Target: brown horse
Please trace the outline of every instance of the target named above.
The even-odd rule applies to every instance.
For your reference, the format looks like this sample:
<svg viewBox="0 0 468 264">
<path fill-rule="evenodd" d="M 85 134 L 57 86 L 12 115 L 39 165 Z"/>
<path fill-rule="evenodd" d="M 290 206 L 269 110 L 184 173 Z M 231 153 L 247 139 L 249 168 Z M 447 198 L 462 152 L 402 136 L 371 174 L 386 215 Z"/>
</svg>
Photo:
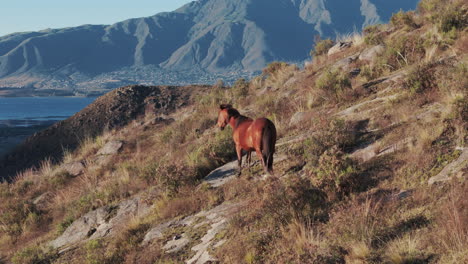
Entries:
<svg viewBox="0 0 468 264">
<path fill-rule="evenodd" d="M 268 174 L 273 174 L 273 156 L 275 151 L 276 137 L 277 135 L 275 126 L 272 121 L 271 121 L 266 118 L 261 118 L 254 120 L 242 115 L 230 105 L 224 104 L 220 106 L 217 124 L 222 130 L 229 124 L 233 130 L 233 139 L 236 146 L 236 150 L 239 168 L 239 176 L 241 173 L 242 167 L 242 150 L 247 151 L 247 163 L 250 168 L 251 154 L 252 151 L 256 151 L 257 155 L 261 160 L 263 167 Z"/>
</svg>

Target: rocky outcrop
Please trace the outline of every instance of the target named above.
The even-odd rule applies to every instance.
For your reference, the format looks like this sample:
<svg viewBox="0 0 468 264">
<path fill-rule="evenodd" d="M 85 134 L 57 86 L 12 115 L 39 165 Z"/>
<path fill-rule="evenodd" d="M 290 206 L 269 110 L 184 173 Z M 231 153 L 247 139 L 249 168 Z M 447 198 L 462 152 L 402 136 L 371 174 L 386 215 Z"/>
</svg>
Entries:
<svg viewBox="0 0 468 264">
<path fill-rule="evenodd" d="M 462 148 L 462 152 L 458 159 L 447 165 L 440 173 L 435 176 L 430 178 L 428 182 L 429 186 L 435 183 L 448 181 L 452 179 L 454 178 L 452 177 L 462 178 L 466 178 L 468 175 L 468 148 Z"/>
<path fill-rule="evenodd" d="M 85 242 L 91 239 L 101 238 L 114 235 L 119 231 L 118 227 L 123 224 L 127 223 L 131 219 L 135 217 L 142 217 L 149 213 L 150 206 L 146 201 L 140 197 L 136 197 L 125 201 L 124 201 L 114 206 L 108 206 L 102 207 L 90 212 L 76 220 L 69 226 L 61 236 L 49 243 L 50 246 L 64 251 L 72 247 L 76 244 Z"/>
<path fill-rule="evenodd" d="M 241 208 L 242 204 L 236 203 L 224 203 L 207 211 L 202 211 L 194 215 L 189 216 L 179 220 L 172 220 L 159 225 L 149 230 L 143 240 L 142 245 L 147 246 L 157 239 L 162 239 L 164 234 L 174 229 L 183 230 L 182 233 L 178 233 L 171 237 L 170 241 L 164 241 L 163 249 L 168 253 L 173 253 L 185 250 L 192 251 L 193 257 L 186 260 L 186 263 L 194 263 L 198 264 L 211 263 L 217 260 L 209 253 L 211 249 L 221 246 L 224 241 L 215 236 L 226 228 L 229 218 L 233 216 Z M 192 241 L 188 233 L 201 228 L 208 225 L 207 231 L 203 235 L 199 241 Z M 185 248 L 189 245 L 193 245 L 191 248 Z"/>
<path fill-rule="evenodd" d="M 363 51 L 359 56 L 359 60 L 373 63 L 379 55 L 380 55 L 384 52 L 385 48 L 383 45 L 377 45 Z"/>
</svg>

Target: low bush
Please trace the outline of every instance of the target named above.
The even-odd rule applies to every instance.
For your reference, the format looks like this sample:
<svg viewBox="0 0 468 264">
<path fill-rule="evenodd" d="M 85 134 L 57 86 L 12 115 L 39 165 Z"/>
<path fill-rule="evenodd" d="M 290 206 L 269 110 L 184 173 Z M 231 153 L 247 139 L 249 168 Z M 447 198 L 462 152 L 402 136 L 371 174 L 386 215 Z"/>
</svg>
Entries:
<svg viewBox="0 0 468 264">
<path fill-rule="evenodd" d="M 364 43 L 368 45 L 376 45 L 383 44 L 384 40 L 382 35 L 380 31 L 380 27 L 377 25 L 372 25 L 366 27 L 363 32 L 364 32 Z"/>
<path fill-rule="evenodd" d="M 239 78 L 234 84 L 231 89 L 232 89 L 232 92 L 235 98 L 242 98 L 248 95 L 249 93 L 249 83 L 246 79 L 242 78 Z"/>
<path fill-rule="evenodd" d="M 437 85 L 435 73 L 435 65 L 428 63 L 430 64 L 419 64 L 412 70 L 408 74 L 406 79 L 402 85 L 413 95 L 422 93 L 437 88 Z"/>
<path fill-rule="evenodd" d="M 311 56 L 319 56 L 325 54 L 327 54 L 328 50 L 334 45 L 334 41 L 330 39 L 323 39 L 325 40 L 321 40 L 317 41 L 314 48 L 310 53 Z"/>
<path fill-rule="evenodd" d="M 337 146 L 333 146 L 333 147 L 325 151 L 319 158 L 318 166 L 312 170 L 311 181 L 317 186 L 325 191 L 331 199 L 342 196 L 357 188 L 359 184 L 356 178 L 358 172 L 357 163 L 345 155 Z"/>
<path fill-rule="evenodd" d="M 315 85 L 316 103 L 321 103 L 325 102 L 334 103 L 338 102 L 347 98 L 352 89 L 351 81 L 347 73 L 337 69 L 328 70 L 323 74 L 316 80 Z"/>
<path fill-rule="evenodd" d="M 54 250 L 46 250 L 39 246 L 31 246 L 25 248 L 18 252 L 13 256 L 12 261 L 15 264 L 48 264 L 53 263 L 56 258 L 58 257 L 58 253 Z"/>
<path fill-rule="evenodd" d="M 418 28 L 418 26 L 414 20 L 415 13 L 410 11 L 411 12 L 405 12 L 401 10 L 400 11 L 392 16 L 390 21 L 392 25 L 396 26 L 403 27 L 409 30 L 413 29 Z"/>
<path fill-rule="evenodd" d="M 387 66 L 392 71 L 402 68 L 415 63 L 419 62 L 421 58 L 425 56 L 425 51 L 424 44 L 425 40 L 418 35 L 410 34 L 412 35 L 405 35 L 391 38 L 385 42 L 387 47 L 384 53 L 379 62 L 379 63 Z"/>
</svg>

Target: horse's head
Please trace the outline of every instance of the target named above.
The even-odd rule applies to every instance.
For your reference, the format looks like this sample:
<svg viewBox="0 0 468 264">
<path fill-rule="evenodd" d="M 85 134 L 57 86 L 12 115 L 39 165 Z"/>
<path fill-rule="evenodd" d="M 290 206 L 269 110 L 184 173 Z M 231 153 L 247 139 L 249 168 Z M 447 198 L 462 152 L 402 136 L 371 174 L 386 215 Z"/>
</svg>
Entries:
<svg viewBox="0 0 468 264">
<path fill-rule="evenodd" d="M 232 109 L 232 105 L 227 104 L 224 104 L 220 105 L 220 110 L 218 114 L 218 118 L 217 125 L 222 131 L 226 127 L 229 122 L 230 117 L 229 110 Z"/>
</svg>

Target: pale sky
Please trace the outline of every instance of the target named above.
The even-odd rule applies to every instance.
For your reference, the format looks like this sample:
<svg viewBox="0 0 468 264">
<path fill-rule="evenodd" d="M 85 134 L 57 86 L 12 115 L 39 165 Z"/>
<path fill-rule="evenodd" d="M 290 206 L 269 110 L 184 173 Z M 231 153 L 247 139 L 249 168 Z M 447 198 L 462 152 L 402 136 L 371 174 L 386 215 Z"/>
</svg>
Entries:
<svg viewBox="0 0 468 264">
<path fill-rule="evenodd" d="M 0 0 L 0 36 L 15 32 L 34 31 L 50 28 L 59 28 L 77 26 L 85 24 L 112 24 L 126 19 L 133 18 L 150 16 L 160 12 L 172 11 L 191 1 L 192 0 Z"/>
</svg>

